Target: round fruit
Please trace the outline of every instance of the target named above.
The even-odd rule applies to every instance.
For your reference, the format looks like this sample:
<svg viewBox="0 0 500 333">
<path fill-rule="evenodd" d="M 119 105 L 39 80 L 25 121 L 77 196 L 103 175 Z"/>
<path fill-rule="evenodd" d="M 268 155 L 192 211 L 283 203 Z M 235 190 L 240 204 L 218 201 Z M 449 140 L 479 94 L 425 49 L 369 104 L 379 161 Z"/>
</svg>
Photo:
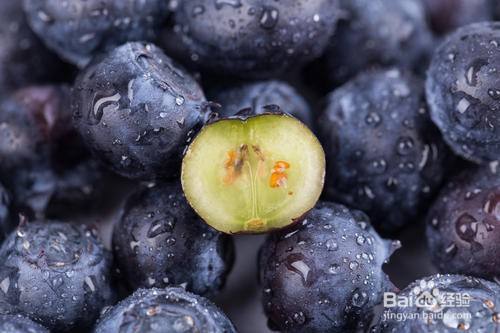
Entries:
<svg viewBox="0 0 500 333">
<path fill-rule="evenodd" d="M 21 0 L 14 1 L 0 1 L 0 97 L 6 94 L 30 84 L 50 82 L 60 79 L 67 75 L 71 70 L 60 61 L 57 56 L 48 50 L 33 32 L 26 21 L 22 7 Z"/>
<path fill-rule="evenodd" d="M 448 151 L 437 130 L 429 119 L 424 100 L 423 83 L 408 72 L 395 69 L 366 72 L 330 94 L 326 108 L 319 121 L 320 136 L 326 151 L 328 163 L 326 192 L 328 196 L 347 205 L 364 211 L 371 217 L 374 225 L 384 231 L 394 231 L 413 221 L 423 213 L 442 181 L 444 170 L 444 164 Z"/>
<path fill-rule="evenodd" d="M 70 332 L 78 328 L 87 328 L 92 325 L 99 315 L 101 309 L 114 301 L 114 290 L 111 285 L 112 263 L 111 253 L 107 251 L 91 230 L 84 226 L 50 221 L 30 223 L 23 221 L 18 227 L 5 241 L 0 250 L 0 297 L 36 321 L 53 330 Z"/>
<path fill-rule="evenodd" d="M 181 288 L 171 288 L 161 289 L 153 288 L 151 289 L 139 289 L 130 296 L 113 307 L 105 311 L 99 321 L 94 331 L 96 333 L 123 332 L 182 332 L 225 333 L 236 333 L 236 330 L 226 315 L 207 299 L 188 292 Z"/>
<path fill-rule="evenodd" d="M 419 0 L 341 0 L 341 7 L 344 12 L 344 17 L 339 22 L 338 30 L 333 37 L 326 54 L 329 78 L 336 84 L 342 84 L 367 68 L 378 66 L 395 66 L 418 69 L 426 59 L 434 41 L 426 22 L 424 9 Z"/>
<path fill-rule="evenodd" d="M 71 113 L 69 109 L 69 89 L 64 86 L 29 86 L 14 92 L 0 104 L 0 178 L 11 193 L 13 205 L 21 212 L 29 216 L 43 216 L 50 211 L 57 210 L 57 206 L 74 207 L 80 206 L 95 198 L 94 188 L 99 184 L 103 174 L 100 167 L 95 161 L 90 159 L 90 154 L 84 149 L 83 144 L 73 129 L 71 122 Z"/>
<path fill-rule="evenodd" d="M 140 287 L 165 287 L 171 285 L 184 285 L 186 289 L 197 294 L 211 296 L 217 293 L 223 286 L 233 262 L 233 243 L 231 237 L 216 231 L 204 223 L 194 212 L 185 199 L 180 185 L 175 184 L 159 184 L 152 188 L 148 188 L 132 196 L 128 199 L 121 217 L 114 228 L 113 239 L 114 252 L 120 271 L 129 285 L 134 290 Z"/>
<path fill-rule="evenodd" d="M 173 48 L 174 52 L 181 47 L 182 59 L 188 59 L 190 63 L 217 73 L 231 74 L 243 77 L 272 76 L 320 56 L 334 31 L 339 11 L 336 0 L 286 0 L 270 2 L 266 0 L 237 0 L 227 1 L 197 0 L 195 1 L 181 1 L 174 15 L 174 36 L 165 37 L 167 51 Z"/>
<path fill-rule="evenodd" d="M 488 168 L 485 167 L 467 171 L 452 179 L 442 191 L 430 211 L 427 218 L 427 236 L 431 254 L 435 263 L 442 272 L 472 275 L 490 279 L 500 279 L 500 257 L 491 254 L 500 252 L 500 174 L 493 172 Z"/>
<path fill-rule="evenodd" d="M 499 113 L 500 103 L 500 78 L 496 73 L 500 63 L 500 23 L 491 22 L 475 23 L 461 28 L 451 35 L 435 52 L 427 76 L 426 91 L 432 118 L 443 134 L 444 138 L 456 154 L 476 163 L 483 163 L 500 160 L 500 117 Z"/>
<path fill-rule="evenodd" d="M 341 205 L 321 201 L 307 216 L 301 224 L 271 235 L 262 248 L 260 255 L 260 277 L 263 289 L 263 303 L 271 328 L 285 332 L 326 332 L 333 333 L 354 332 L 356 328 L 366 327 L 373 316 L 373 307 L 381 301 L 383 292 L 393 288 L 386 275 L 382 270 L 382 266 L 399 246 L 399 242 L 392 242 L 381 239 L 369 223 L 369 219 L 362 211 L 351 210 Z"/>
<path fill-rule="evenodd" d="M 134 42 L 125 44 L 96 60 L 80 73 L 76 81 L 72 96 L 72 107 L 75 125 L 92 151 L 114 171 L 126 177 L 137 179 L 149 179 L 159 177 L 171 177 L 177 174 L 183 149 L 193 129 L 201 123 L 208 104 L 201 89 L 195 80 L 154 45 L 144 43 Z"/>
<path fill-rule="evenodd" d="M 378 333 L 424 333 L 435 332 L 444 333 L 467 332 L 497 332 L 500 328 L 500 323 L 498 309 L 500 302 L 500 288 L 498 284 L 486 280 L 458 275 L 436 275 L 416 281 L 399 293 L 401 304 L 405 302 L 410 305 L 386 308 L 384 316 L 390 319 L 382 321 L 374 331 Z M 405 317 L 410 319 L 404 320 L 397 320 Z M 417 318 L 428 318 L 427 320 Z"/>
<path fill-rule="evenodd" d="M 159 0 L 126 1 L 118 0 L 67 0 L 63 3 L 58 0 L 24 0 L 23 3 L 25 12 L 30 25 L 35 32 L 42 38 L 46 45 L 55 51 L 63 58 L 81 67 L 85 66 L 98 52 L 105 51 L 128 41 L 145 40 L 152 40 L 156 38 L 156 34 L 168 13 L 167 1 Z"/>
<path fill-rule="evenodd" d="M 311 109 L 303 97 L 291 86 L 283 81 L 272 80 L 268 81 L 259 81 L 241 85 L 228 89 L 224 89 L 214 94 L 212 100 L 220 104 L 221 108 L 217 109 L 217 113 L 222 117 L 234 116 L 243 109 L 250 108 L 258 111 L 265 110 L 264 106 L 271 105 L 277 105 L 285 112 L 297 118 L 310 127 L 312 126 L 312 121 L 313 115 Z"/>
<path fill-rule="evenodd" d="M 204 127 L 193 141 L 186 152 L 182 166 L 182 184 L 186 197 L 191 205 L 204 221 L 216 229 L 228 233 L 259 233 L 284 227 L 298 220 L 315 205 L 323 188 L 325 168 L 325 157 L 322 147 L 314 135 L 304 124 L 292 117 L 281 113 L 264 114 L 235 117 L 216 121 Z"/>
</svg>

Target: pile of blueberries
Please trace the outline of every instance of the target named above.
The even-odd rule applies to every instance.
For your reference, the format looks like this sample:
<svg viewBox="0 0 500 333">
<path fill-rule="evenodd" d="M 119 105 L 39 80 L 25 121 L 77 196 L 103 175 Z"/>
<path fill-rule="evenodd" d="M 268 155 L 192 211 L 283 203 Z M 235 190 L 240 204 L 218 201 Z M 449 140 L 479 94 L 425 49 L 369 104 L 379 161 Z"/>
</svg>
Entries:
<svg viewBox="0 0 500 333">
<path fill-rule="evenodd" d="M 182 156 L 197 133 L 214 119 L 234 116 L 242 110 L 259 114 L 274 105 L 307 125 L 319 138 L 327 158 L 324 192 L 315 207 L 289 227 L 270 232 L 259 253 L 258 265 L 263 307 L 270 329 L 285 332 L 412 332 L 500 332 L 500 21 L 500 0 L 0 0 L 0 183 L 0 332 L 175 332 L 232 333 L 238 330 L 212 300 L 223 288 L 235 257 L 232 236 L 213 229 L 197 215 L 184 195 L 180 180 Z M 394 239 L 410 226 L 425 229 L 424 241 L 440 274 L 422 278 L 399 291 L 383 270 L 391 255 L 404 245 Z M 98 237 L 99 225 L 89 226 L 68 219 L 91 212 L 98 202 L 109 200 L 111 185 L 131 181 L 139 190 L 128 198 L 114 227 L 110 251 Z M 407 298 L 433 294 L 433 303 L 397 305 L 391 312 L 422 317 L 404 321 L 380 315 L 385 292 Z M 448 307 L 440 302 L 438 293 L 467 294 L 467 307 Z M 426 321 L 422 315 L 435 313 L 443 315 Z"/>
</svg>

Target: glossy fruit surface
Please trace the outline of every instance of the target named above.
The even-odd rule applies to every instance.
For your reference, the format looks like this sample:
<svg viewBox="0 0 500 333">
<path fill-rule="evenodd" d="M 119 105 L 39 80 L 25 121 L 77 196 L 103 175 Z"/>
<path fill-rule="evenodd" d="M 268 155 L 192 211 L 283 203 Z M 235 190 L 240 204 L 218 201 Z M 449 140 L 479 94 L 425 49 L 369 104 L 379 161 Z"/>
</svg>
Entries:
<svg viewBox="0 0 500 333">
<path fill-rule="evenodd" d="M 142 287 L 157 287 L 162 288 L 167 286 L 184 285 L 186 289 L 200 295 L 213 296 L 222 288 L 233 262 L 233 243 L 231 237 L 216 231 L 203 222 L 194 212 L 185 199 L 180 185 L 176 183 L 170 184 L 159 184 L 154 187 L 140 191 L 128 199 L 120 219 L 114 228 L 113 239 L 114 254 L 121 272 L 125 280 L 133 290 Z"/>
<path fill-rule="evenodd" d="M 427 234 L 430 251 L 435 263 L 442 272 L 477 276 L 492 280 L 500 279 L 500 260 L 497 255 L 491 255 L 500 251 L 500 175 L 486 166 L 465 171 L 461 174 L 451 179 L 441 192 L 428 214 L 427 221 Z"/>
<path fill-rule="evenodd" d="M 156 46 L 146 43 L 135 42 L 125 44 L 96 60 L 81 72 L 75 83 L 71 101 L 75 125 L 89 147 L 110 169 L 123 176 L 135 179 L 148 179 L 166 177 L 174 177 L 178 172 L 181 156 L 190 134 L 202 122 L 207 106 L 204 95 L 199 85 L 185 70 L 178 66 Z"/>
<path fill-rule="evenodd" d="M 388 260 L 393 251 L 399 247 L 398 243 L 382 239 L 369 224 L 369 219 L 362 211 L 351 210 L 344 206 L 327 202 L 320 202 L 306 217 L 303 222 L 286 230 L 270 235 L 260 252 L 260 278 L 263 290 L 263 305 L 269 320 L 268 325 L 275 330 L 290 332 L 350 332 L 362 327 L 366 328 L 374 314 L 373 306 L 381 301 L 383 292 L 393 288 L 381 266 Z"/>
<path fill-rule="evenodd" d="M 482 22 L 460 28 L 446 39 L 442 45 L 435 52 L 428 72 L 426 84 L 426 93 L 432 119 L 440 129 L 444 138 L 455 153 L 470 161 L 482 164 L 500 159 L 500 118 L 499 113 L 500 101 L 499 78 L 495 73 L 500 63 L 499 56 L 500 22 Z"/>
<path fill-rule="evenodd" d="M 211 333 L 236 333 L 236 329 L 224 313 L 208 300 L 200 296 L 187 292 L 181 288 L 171 288 L 161 289 L 153 288 L 151 289 L 139 289 L 130 296 L 105 312 L 99 320 L 94 332 L 99 333 L 117 332 L 121 333 L 138 332 L 145 332 L 158 333 L 162 332 Z"/>
<path fill-rule="evenodd" d="M 102 308 L 112 303 L 115 299 L 115 292 L 111 284 L 112 256 L 95 236 L 92 230 L 82 225 L 48 221 L 28 223 L 24 221 L 17 228 L 5 241 L 0 250 L 0 297 L 34 320 L 53 330 L 70 332 L 78 328 L 88 328 L 93 324 Z"/>
<path fill-rule="evenodd" d="M 334 31 L 339 12 L 336 0 L 286 0 L 269 2 L 265 0 L 244 0 L 228 1 L 194 0 L 192 1 L 181 1 L 174 15 L 173 33 L 167 36 L 165 46 L 169 50 L 180 50 L 181 60 L 213 72 L 235 75 L 241 77 L 268 77 L 300 65 L 319 56 L 327 45 L 330 37 Z"/>
<path fill-rule="evenodd" d="M 391 307 L 390 312 L 394 314 L 394 318 L 405 316 L 419 316 L 419 318 L 435 318 L 431 320 L 400 320 L 390 319 L 381 323 L 375 332 L 382 333 L 419 333 L 438 332 L 443 333 L 466 332 L 496 332 L 500 327 L 500 323 L 496 308 L 500 301 L 500 289 L 498 284 L 486 280 L 458 275 L 436 275 L 416 281 L 400 292 L 399 296 L 412 302 L 410 306 Z"/>
<path fill-rule="evenodd" d="M 116 0 L 67 0 L 63 4 L 58 0 L 23 0 L 24 10 L 31 27 L 44 41 L 46 45 L 58 53 L 63 58 L 81 67 L 85 66 L 92 58 L 100 52 L 106 51 L 127 41 L 142 41 L 153 40 L 168 12 L 167 7 L 167 1 L 159 0 L 126 1 Z"/>
<path fill-rule="evenodd" d="M 448 150 L 437 130 L 433 125 L 428 114 L 424 98 L 423 82 L 407 71 L 394 69 L 365 72 L 328 95 L 328 103 L 319 121 L 320 137 L 327 155 L 327 178 L 326 193 L 330 198 L 366 212 L 379 230 L 394 231 L 405 225 L 415 221 L 417 217 L 424 214 L 433 195 L 442 182 Z"/>
</svg>

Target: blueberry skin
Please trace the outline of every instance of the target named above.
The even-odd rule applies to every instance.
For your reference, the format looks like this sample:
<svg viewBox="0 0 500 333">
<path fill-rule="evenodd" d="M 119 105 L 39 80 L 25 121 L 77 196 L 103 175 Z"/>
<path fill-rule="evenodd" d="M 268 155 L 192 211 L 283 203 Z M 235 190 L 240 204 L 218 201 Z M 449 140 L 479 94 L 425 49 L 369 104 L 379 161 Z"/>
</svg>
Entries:
<svg viewBox="0 0 500 333">
<path fill-rule="evenodd" d="M 500 105 L 500 92 L 497 88 L 500 84 L 500 80 L 496 74 L 496 69 L 500 64 L 500 50 L 498 46 L 500 39 L 500 23 L 490 22 L 482 22 L 469 25 L 461 28 L 447 38 L 445 42 L 435 51 L 427 74 L 426 93 L 432 119 L 440 129 L 446 141 L 455 153 L 468 160 L 479 164 L 500 159 L 500 117 L 497 112 Z"/>
<path fill-rule="evenodd" d="M 142 287 L 157 287 L 161 288 L 172 285 L 185 285 L 186 289 L 200 295 L 213 296 L 222 288 L 233 263 L 233 242 L 231 237 L 218 232 L 207 225 L 196 215 L 185 199 L 180 185 L 176 183 L 170 184 L 160 184 L 152 188 L 145 189 L 132 196 L 128 199 L 120 219 L 114 227 L 113 242 L 115 257 L 124 279 L 133 290 Z"/>
<path fill-rule="evenodd" d="M 246 0 L 226 1 L 197 0 L 180 2 L 174 14 L 173 36 L 164 38 L 167 50 L 180 53 L 190 64 L 216 73 L 233 75 L 241 77 L 271 77 L 309 61 L 321 55 L 335 29 L 337 18 L 339 13 L 337 0 L 288 0 L 271 2 L 264 0 Z"/>
<path fill-rule="evenodd" d="M 347 205 L 365 211 L 372 219 L 374 225 L 380 230 L 393 232 L 416 219 L 426 208 L 442 181 L 448 152 L 437 130 L 429 119 L 424 100 L 423 83 L 408 72 L 395 69 L 391 69 L 364 73 L 329 95 L 326 108 L 319 120 L 319 132 L 327 157 L 326 192 L 328 196 Z"/>
<path fill-rule="evenodd" d="M 427 236 L 430 252 L 437 267 L 444 273 L 456 273 L 477 276 L 492 280 L 500 277 L 500 257 L 491 254 L 500 252 L 500 231 L 498 227 L 500 223 L 500 174 L 492 172 L 488 167 L 470 169 L 453 178 L 444 188 L 428 213 L 427 222 Z"/>
<path fill-rule="evenodd" d="M 7 238 L 0 250 L 0 296 L 31 318 L 52 330 L 68 332 L 91 326 L 99 315 L 101 309 L 114 301 L 115 293 L 111 285 L 112 261 L 111 253 L 107 251 L 91 230 L 85 226 L 51 221 L 23 223 Z"/>
<path fill-rule="evenodd" d="M 442 307 L 449 301 L 443 300 L 436 306 L 424 306 L 420 307 L 414 306 L 389 308 L 391 312 L 409 315 L 419 315 L 422 319 L 424 314 L 436 316 L 440 311 L 444 314 L 440 319 L 428 320 L 390 320 L 384 321 L 373 331 L 379 333 L 426 333 L 430 332 L 449 333 L 466 331 L 471 332 L 497 332 L 500 326 L 498 318 L 498 313 L 495 307 L 500 303 L 500 288 L 498 284 L 478 278 L 468 277 L 460 275 L 438 275 L 415 281 L 398 294 L 414 301 L 426 294 L 438 291 L 440 296 L 444 298 L 449 293 L 460 296 L 467 294 L 470 298 L 469 304 L 461 307 Z M 461 304 L 459 300 L 451 300 L 451 304 Z M 458 316 L 468 317 L 472 319 L 454 319 Z"/>
<path fill-rule="evenodd" d="M 107 333 L 111 332 L 120 333 L 147 332 L 151 333 L 158 332 L 179 332 L 194 333 L 198 332 L 209 333 L 236 333 L 236 329 L 223 312 L 207 299 L 188 292 L 181 288 L 171 288 L 162 289 L 155 288 L 149 289 L 139 289 L 130 296 L 113 307 L 105 311 L 99 320 L 93 333 Z"/>
<path fill-rule="evenodd" d="M 65 86 L 29 86 L 11 93 L 0 105 L 0 178 L 11 192 L 13 204 L 17 210 L 29 216 L 42 216 L 54 206 L 76 207 L 95 198 L 95 190 L 103 175 L 102 168 L 91 158 L 73 129 L 71 120 L 72 116 L 69 107 L 69 89 Z"/>
<path fill-rule="evenodd" d="M 493 20 L 494 8 L 494 2 L 497 0 L 421 0 L 425 7 L 430 25 L 435 33 L 442 35 L 450 32 L 460 27 L 474 22 L 491 21 Z"/>
<path fill-rule="evenodd" d="M 427 25 L 423 7 L 419 0 L 341 0 L 341 7 L 345 13 L 343 19 L 339 21 L 338 30 L 332 38 L 331 43 L 326 53 L 328 72 L 331 81 L 338 85 L 342 84 L 368 68 L 378 66 L 395 66 L 416 69 L 420 68 L 428 56 L 433 45 L 433 37 Z"/>
<path fill-rule="evenodd" d="M 66 66 L 53 54 L 49 51 L 32 31 L 26 21 L 22 8 L 21 1 L 0 1 L 0 96 L 3 96 L 14 90 L 30 84 L 34 84 L 63 79 L 63 75 L 57 74 L 67 72 Z"/>
<path fill-rule="evenodd" d="M 19 315 L 0 315 L 0 332 L 5 333 L 51 333 L 47 329 L 40 325 L 34 322 L 28 318 L 18 314 Z"/>
<path fill-rule="evenodd" d="M 46 45 L 68 61 L 80 67 L 84 67 L 97 53 L 109 50 L 128 41 L 154 40 L 160 28 L 168 13 L 167 1 L 159 0 L 128 1 L 114 0 L 68 0 L 64 6 L 59 0 L 24 0 L 23 5 L 28 21 L 33 30 L 42 38 Z"/>
<path fill-rule="evenodd" d="M 306 217 L 303 222 L 287 230 L 271 234 L 261 250 L 260 257 L 260 279 L 263 290 L 263 305 L 268 318 L 270 328 L 288 332 L 327 332 L 331 333 L 353 331 L 368 324 L 373 316 L 372 307 L 381 301 L 383 291 L 393 288 L 381 266 L 386 262 L 394 250 L 399 247 L 398 243 L 382 239 L 369 224 L 369 219 L 362 211 L 350 210 L 342 205 L 321 201 Z"/>
<path fill-rule="evenodd" d="M 295 88 L 283 81 L 275 80 L 269 80 L 267 81 L 258 81 L 240 85 L 226 89 L 221 89 L 212 95 L 210 99 L 221 105 L 221 108 L 217 109 L 217 113 L 222 117 L 228 117 L 233 116 L 243 109 L 251 108 L 260 112 L 264 112 L 264 107 L 270 105 L 277 105 L 285 112 L 297 118 L 312 128 L 312 120 L 313 116 L 312 111 L 304 98 L 297 92 Z"/>
<path fill-rule="evenodd" d="M 208 104 L 200 87 L 190 75 L 177 65 L 158 48 L 152 44 L 133 42 L 121 46 L 95 61 L 80 73 L 73 89 L 71 106 L 73 111 L 74 123 L 89 147 L 110 169 L 123 176 L 135 179 L 149 179 L 157 177 L 173 177 L 178 171 L 183 150 L 195 128 L 199 127 L 207 115 Z"/>
</svg>

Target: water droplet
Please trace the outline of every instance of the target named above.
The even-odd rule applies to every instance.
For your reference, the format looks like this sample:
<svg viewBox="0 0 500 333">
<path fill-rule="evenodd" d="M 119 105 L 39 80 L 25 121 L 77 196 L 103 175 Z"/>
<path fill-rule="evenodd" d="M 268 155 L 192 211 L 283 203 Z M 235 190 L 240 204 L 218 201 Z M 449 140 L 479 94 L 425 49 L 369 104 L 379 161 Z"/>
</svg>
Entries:
<svg viewBox="0 0 500 333">
<path fill-rule="evenodd" d="M 299 254 L 295 253 L 297 254 L 291 254 L 286 258 L 286 262 L 285 262 L 287 269 L 293 272 L 298 274 L 301 278 L 304 285 L 308 285 L 308 280 L 311 269 L 304 261 L 304 259 L 303 255 Z"/>
<path fill-rule="evenodd" d="M 365 292 L 361 292 L 358 288 L 356 288 L 352 295 L 351 302 L 352 305 L 356 307 L 362 307 L 367 303 L 369 299 L 367 294 Z"/>
<path fill-rule="evenodd" d="M 175 101 L 176 105 L 180 106 L 185 102 L 185 98 L 184 97 L 179 95 L 179 96 L 176 97 Z"/>
<path fill-rule="evenodd" d="M 341 266 L 337 264 L 333 264 L 329 266 L 328 272 L 331 274 L 335 274 L 333 275 L 339 274 L 341 270 Z"/>
<path fill-rule="evenodd" d="M 405 156 L 412 152 L 412 151 L 414 147 L 414 142 L 412 138 L 410 137 L 400 137 L 397 144 L 397 150 L 398 154 Z"/>
<path fill-rule="evenodd" d="M 265 29 L 271 29 L 275 27 L 278 21 L 279 17 L 279 12 L 276 8 L 272 7 L 265 7 L 262 13 L 259 21 L 261 26 Z"/>
<path fill-rule="evenodd" d="M 470 105 L 470 103 L 466 98 L 462 98 L 457 105 L 456 110 L 460 113 L 462 114 L 466 112 Z"/>
<path fill-rule="evenodd" d="M 336 251 L 338 248 L 338 244 L 332 239 L 330 239 L 326 241 L 326 246 L 328 251 Z"/>
<path fill-rule="evenodd" d="M 240 0 L 215 0 L 215 3 L 216 9 L 220 10 L 224 5 L 227 5 L 236 8 L 241 7 L 242 5 Z"/>
<path fill-rule="evenodd" d="M 463 240 L 467 242 L 473 242 L 476 237 L 478 229 L 478 223 L 476 219 L 468 213 L 463 213 L 465 214 L 460 215 L 456 221 L 455 228 L 456 226 L 456 232 L 459 237 Z"/>
</svg>

